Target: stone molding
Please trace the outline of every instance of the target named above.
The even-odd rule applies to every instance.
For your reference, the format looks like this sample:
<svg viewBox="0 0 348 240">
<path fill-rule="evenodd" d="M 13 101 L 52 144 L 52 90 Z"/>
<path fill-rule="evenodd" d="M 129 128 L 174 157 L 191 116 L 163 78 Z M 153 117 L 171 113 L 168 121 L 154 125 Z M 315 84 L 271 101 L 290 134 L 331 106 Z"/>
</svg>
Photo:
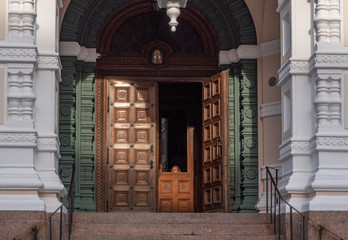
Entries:
<svg viewBox="0 0 348 240">
<path fill-rule="evenodd" d="M 290 63 L 290 68 L 292 73 L 298 73 L 308 74 L 309 68 L 309 62 L 305 60 L 291 60 Z"/>
<path fill-rule="evenodd" d="M 291 141 L 289 140 L 283 143 L 279 146 L 280 154 L 279 160 L 282 161 L 288 158 L 289 156 L 290 158 L 291 150 Z"/>
<path fill-rule="evenodd" d="M 315 150 L 316 144 L 315 140 L 313 139 L 312 139 L 308 141 L 307 140 L 303 141 L 304 140 L 292 140 L 291 143 L 291 151 L 292 155 L 311 155 L 314 150 Z"/>
<path fill-rule="evenodd" d="M 0 64 L 1 62 L 8 63 L 35 63 L 37 60 L 37 53 L 36 48 L 31 47 L 29 48 L 20 47 L 16 48 L 10 47 L 0 47 Z"/>
<path fill-rule="evenodd" d="M 282 114 L 281 113 L 281 102 L 274 102 L 270 103 L 263 104 L 260 106 L 261 112 L 261 113 L 260 117 L 263 118 L 278 115 Z"/>
<path fill-rule="evenodd" d="M 6 132 L 2 131 L 1 133 L 0 131 L 0 147 L 35 147 L 36 145 L 36 141 L 37 137 L 35 132 Z"/>
<path fill-rule="evenodd" d="M 280 53 L 280 41 L 278 38 L 277 40 L 269 41 L 270 42 L 261 43 L 259 46 L 255 45 L 241 45 L 236 49 L 232 49 L 228 51 L 220 51 L 219 54 L 219 63 L 220 65 L 227 64 L 236 63 L 240 61 L 242 59 L 256 59 L 262 57 L 264 57 Z"/>
<path fill-rule="evenodd" d="M 37 149 L 38 151 L 49 152 L 56 152 L 59 150 L 59 146 L 60 144 L 57 136 L 39 136 L 37 139 Z"/>
<path fill-rule="evenodd" d="M 60 42 L 60 53 L 59 51 L 60 56 L 72 56 L 77 57 L 77 60 L 87 62 L 96 62 L 97 59 L 100 58 L 100 54 L 96 53 L 96 49 L 94 48 L 88 48 L 81 46 L 80 46 L 78 42 Z"/>
<path fill-rule="evenodd" d="M 316 148 L 316 142 L 315 138 L 309 139 L 311 140 L 294 139 L 292 138 L 287 141 L 279 146 L 280 152 L 280 156 L 279 161 L 283 161 L 292 156 L 307 155 L 311 155 Z"/>
<path fill-rule="evenodd" d="M 278 86 L 282 86 L 285 82 L 286 79 L 290 76 L 290 72 L 291 68 L 290 60 L 288 60 L 283 64 L 282 64 L 281 68 L 278 70 L 279 80 Z"/>
<path fill-rule="evenodd" d="M 311 61 L 310 61 L 306 59 L 290 59 L 286 61 L 285 61 L 282 65 L 278 72 L 279 77 L 279 81 L 278 85 L 281 86 L 284 84 L 284 80 L 291 76 L 292 75 L 309 75 L 312 70 L 313 67 Z"/>
<path fill-rule="evenodd" d="M 348 152 L 348 136 L 318 136 L 316 139 L 317 150 L 320 151 L 322 150 L 327 151 L 340 151 Z"/>
<path fill-rule="evenodd" d="M 38 57 L 37 65 L 37 69 L 40 70 L 59 70 L 62 68 L 59 56 L 57 55 L 59 54 L 50 54 L 44 55 L 40 54 Z"/>
<path fill-rule="evenodd" d="M 317 52 L 315 56 L 315 67 L 318 68 L 325 68 L 344 69 L 348 69 L 348 54 L 338 54 L 334 53 L 328 54 L 324 54 Z"/>
<path fill-rule="evenodd" d="M 271 55 L 280 54 L 280 52 L 281 44 L 280 39 L 275 39 L 277 40 L 274 40 L 266 42 L 260 44 L 261 54 L 262 57 L 271 56 Z"/>
</svg>

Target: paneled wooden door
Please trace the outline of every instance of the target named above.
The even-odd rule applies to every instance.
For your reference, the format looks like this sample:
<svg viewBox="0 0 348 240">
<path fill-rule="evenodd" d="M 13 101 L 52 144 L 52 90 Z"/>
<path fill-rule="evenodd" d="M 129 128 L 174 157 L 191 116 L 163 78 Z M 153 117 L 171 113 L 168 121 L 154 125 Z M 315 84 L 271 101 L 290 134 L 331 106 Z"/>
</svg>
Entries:
<svg viewBox="0 0 348 240">
<path fill-rule="evenodd" d="M 108 124 L 107 130 L 108 148 L 108 159 L 107 163 L 108 167 L 108 211 L 154 211 L 156 204 L 155 184 L 156 182 L 156 163 L 155 158 L 156 154 L 157 128 L 156 124 L 157 92 L 157 83 L 108 80 Z"/>
<path fill-rule="evenodd" d="M 202 156 L 203 160 L 203 211 L 228 211 L 229 193 L 228 185 L 229 175 L 229 162 L 228 128 L 228 89 L 229 69 L 214 76 L 208 81 L 204 83 L 202 96 L 203 100 L 203 106 L 202 113 L 203 117 L 202 121 L 203 125 L 203 141 L 202 139 L 203 146 L 202 148 L 203 152 Z"/>
<path fill-rule="evenodd" d="M 163 172 L 161 168 L 159 172 L 158 197 L 158 212 L 194 212 L 194 207 L 193 176 L 194 168 L 194 127 L 187 127 L 187 172 Z"/>
</svg>

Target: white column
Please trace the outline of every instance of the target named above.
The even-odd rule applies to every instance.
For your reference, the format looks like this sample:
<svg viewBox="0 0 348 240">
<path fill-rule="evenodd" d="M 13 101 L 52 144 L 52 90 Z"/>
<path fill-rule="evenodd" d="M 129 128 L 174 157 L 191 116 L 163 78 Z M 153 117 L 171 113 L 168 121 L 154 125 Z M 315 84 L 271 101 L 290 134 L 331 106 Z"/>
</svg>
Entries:
<svg viewBox="0 0 348 240">
<path fill-rule="evenodd" d="M 0 63 L 4 68 L 6 72 L 5 83 L 5 106 L 0 106 L 4 111 L 4 119 L 0 125 L 0 210 L 44 210 L 44 202 L 40 199 L 38 191 L 42 187 L 42 183 L 35 168 L 35 161 L 34 154 L 37 144 L 37 134 L 33 124 L 34 106 L 36 98 L 34 91 L 35 65 L 37 58 L 37 50 L 34 44 L 35 40 L 34 24 L 36 15 L 35 10 L 35 0 L 8 0 L 6 10 L 8 17 L 8 31 L 5 35 L 5 39 L 0 42 Z"/>
<path fill-rule="evenodd" d="M 53 0 L 37 1 L 37 10 L 38 12 L 37 23 L 40 27 L 37 32 L 37 38 L 38 59 L 35 77 L 35 87 L 37 100 L 35 106 L 35 125 L 38 135 L 38 143 L 35 155 L 36 162 L 35 166 L 43 184 L 42 188 L 39 190 L 40 196 L 45 202 L 45 210 L 49 212 L 55 211 L 57 207 L 61 204 L 59 198 L 66 194 L 66 190 L 58 175 L 59 168 L 58 163 L 60 157 L 59 153 L 58 126 L 58 100 L 60 76 L 61 65 L 58 53 L 58 11 L 60 6 L 59 1 Z"/>
<path fill-rule="evenodd" d="M 311 14 L 312 3 L 301 0 L 284 0 L 279 2 L 278 10 L 281 17 L 281 68 L 279 71 L 279 86 L 281 87 L 282 103 L 282 143 L 280 146 L 280 161 L 282 164 L 282 178 L 279 184 L 280 191 L 288 200 L 293 205 L 299 210 L 304 211 L 308 210 L 308 204 L 312 190 L 311 184 L 314 165 L 315 161 L 313 157 L 314 153 L 315 115 L 314 107 L 313 103 L 314 85 L 310 75 L 311 67 L 310 59 L 313 53 L 313 46 L 311 36 L 312 27 Z"/>
<path fill-rule="evenodd" d="M 310 204 L 309 209 L 315 211 L 336 210 L 347 211 L 348 209 L 348 146 L 348 131 L 347 126 L 344 126 L 344 121 L 347 117 L 342 114 L 344 110 L 344 98 L 348 95 L 344 91 L 344 77 L 348 70 L 348 56 L 346 47 L 344 47 L 343 34 L 341 31 L 343 22 L 343 10 L 343 3 L 348 4 L 347 1 L 337 0 L 329 0 L 327 1 L 319 0 L 314 7 L 315 11 L 314 23 L 316 31 L 316 50 L 314 58 L 315 70 L 313 73 L 316 87 L 316 92 L 314 96 L 314 102 L 316 109 L 316 121 L 317 127 L 316 138 L 316 145 L 317 165 L 312 184 L 313 191 L 313 199 Z"/>
</svg>

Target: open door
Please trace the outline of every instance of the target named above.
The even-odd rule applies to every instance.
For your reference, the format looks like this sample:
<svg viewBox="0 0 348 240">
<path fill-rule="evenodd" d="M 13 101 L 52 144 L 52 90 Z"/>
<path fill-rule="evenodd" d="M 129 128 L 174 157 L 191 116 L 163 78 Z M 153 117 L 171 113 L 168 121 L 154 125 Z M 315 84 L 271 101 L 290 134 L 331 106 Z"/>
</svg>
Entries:
<svg viewBox="0 0 348 240">
<path fill-rule="evenodd" d="M 228 118 L 228 88 L 229 70 L 226 70 L 214 76 L 208 81 L 204 83 L 202 96 L 203 100 L 202 119 L 203 128 L 202 141 L 203 145 L 202 149 L 203 167 L 203 211 L 220 211 L 229 212 L 229 148 L 228 139 L 229 135 Z"/>
<path fill-rule="evenodd" d="M 154 211 L 156 203 L 155 193 L 156 165 L 155 157 L 156 155 L 156 131 L 157 83 L 141 82 L 134 82 L 114 80 L 108 81 L 108 127 L 107 125 L 108 151 L 107 169 L 108 175 L 108 211 Z"/>
</svg>

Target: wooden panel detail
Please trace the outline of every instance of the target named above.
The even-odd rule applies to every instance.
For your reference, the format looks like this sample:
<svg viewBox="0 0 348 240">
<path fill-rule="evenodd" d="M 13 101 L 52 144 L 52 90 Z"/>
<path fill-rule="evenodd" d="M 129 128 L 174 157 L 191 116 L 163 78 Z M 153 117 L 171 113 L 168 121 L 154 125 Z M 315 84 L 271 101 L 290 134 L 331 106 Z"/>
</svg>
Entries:
<svg viewBox="0 0 348 240">
<path fill-rule="evenodd" d="M 228 164 L 228 106 L 228 101 L 225 100 L 228 95 L 228 77 L 229 71 L 225 71 L 212 77 L 210 81 L 206 82 L 203 87 L 203 114 L 202 118 L 203 126 L 203 151 L 202 155 L 203 171 L 203 211 L 227 211 L 228 207 L 228 203 L 223 201 L 222 196 L 224 195 L 226 200 L 228 197 L 228 188 L 227 184 L 228 174 L 227 168 Z M 225 173 L 222 169 L 226 169 Z M 223 193 L 223 188 L 225 192 Z"/>
<path fill-rule="evenodd" d="M 160 171 L 159 176 L 158 209 L 161 212 L 194 212 L 194 205 L 193 178 L 193 158 L 194 160 L 193 151 L 194 142 L 193 137 L 193 127 L 188 127 L 187 132 L 187 163 L 188 165 L 187 172 L 164 172 Z"/>
<path fill-rule="evenodd" d="M 108 97 L 109 105 L 107 138 L 111 151 L 109 151 L 109 168 L 108 175 L 109 195 L 109 211 L 125 211 L 129 210 L 138 211 L 154 211 L 155 203 L 155 168 L 154 153 L 156 150 L 156 99 L 157 85 L 153 83 L 148 83 L 113 80 L 108 80 Z"/>
<path fill-rule="evenodd" d="M 159 204 L 158 208 L 160 212 L 193 212 L 194 208 L 193 203 L 193 190 L 192 177 L 190 173 L 183 173 L 181 172 L 177 173 L 167 172 L 165 173 L 160 173 L 159 182 Z"/>
</svg>

